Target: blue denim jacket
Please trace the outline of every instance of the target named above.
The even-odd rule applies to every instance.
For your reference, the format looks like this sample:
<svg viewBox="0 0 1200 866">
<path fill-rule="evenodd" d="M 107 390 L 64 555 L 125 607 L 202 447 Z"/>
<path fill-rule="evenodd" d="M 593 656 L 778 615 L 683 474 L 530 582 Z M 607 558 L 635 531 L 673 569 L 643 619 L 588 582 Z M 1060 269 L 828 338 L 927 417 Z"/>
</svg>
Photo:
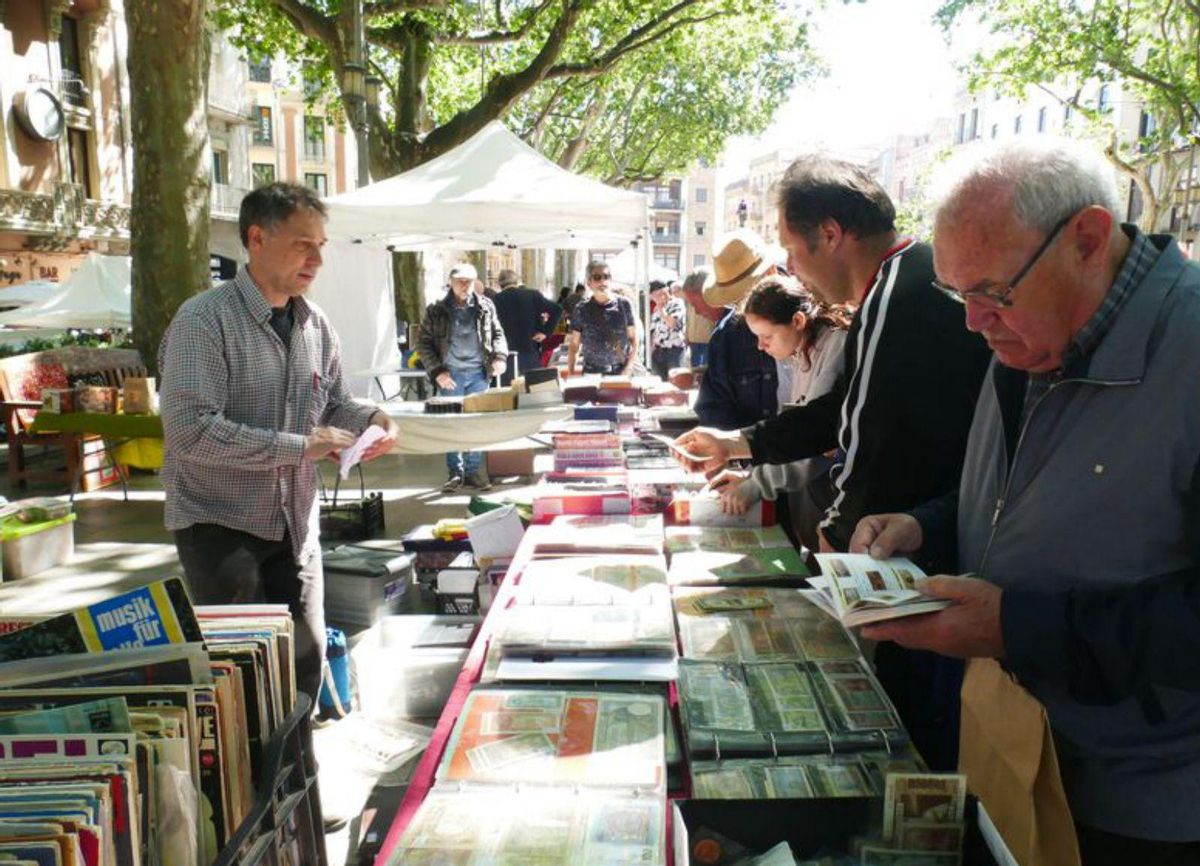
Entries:
<svg viewBox="0 0 1200 866">
<path fill-rule="evenodd" d="M 776 415 L 778 374 L 775 360 L 757 348 L 757 339 L 740 316 L 730 309 L 713 330 L 708 347 L 708 366 L 701 383 L 695 409 L 702 424 L 723 429 L 740 429 Z"/>
</svg>

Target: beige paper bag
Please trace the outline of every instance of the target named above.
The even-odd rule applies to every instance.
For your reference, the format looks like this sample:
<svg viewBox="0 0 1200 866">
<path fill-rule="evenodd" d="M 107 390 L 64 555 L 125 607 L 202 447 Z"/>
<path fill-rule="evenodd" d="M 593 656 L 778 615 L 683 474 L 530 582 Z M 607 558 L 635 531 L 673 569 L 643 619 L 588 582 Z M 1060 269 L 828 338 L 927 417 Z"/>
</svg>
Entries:
<svg viewBox="0 0 1200 866">
<path fill-rule="evenodd" d="M 1061 780 L 1053 738 L 1044 707 L 993 659 L 974 659 L 968 663 L 962 689 L 959 770 L 967 775 L 969 791 L 979 797 L 1013 855 L 1022 866 L 1080 866 L 1080 856 L 1074 826 Z"/>
</svg>

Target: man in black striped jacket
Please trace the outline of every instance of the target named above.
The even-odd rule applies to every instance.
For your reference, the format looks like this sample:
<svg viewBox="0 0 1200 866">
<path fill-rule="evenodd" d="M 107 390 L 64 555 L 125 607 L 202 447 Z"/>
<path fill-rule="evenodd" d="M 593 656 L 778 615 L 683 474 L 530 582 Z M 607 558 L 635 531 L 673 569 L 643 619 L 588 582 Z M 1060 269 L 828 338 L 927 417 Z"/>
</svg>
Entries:
<svg viewBox="0 0 1200 866">
<path fill-rule="evenodd" d="M 964 330 L 963 307 L 934 288 L 931 247 L 896 235 L 893 206 L 885 191 L 858 166 L 822 157 L 805 157 L 791 164 L 779 186 L 780 240 L 789 253 L 789 269 L 828 304 L 859 303 L 845 346 L 845 371 L 837 386 L 828 395 L 736 432 L 699 428 L 679 438 L 684 451 L 706 458 L 694 467 L 710 472 L 734 458 L 748 458 L 754 463 L 787 463 L 837 449 L 838 459 L 823 487 L 810 492 L 826 508 L 819 543 L 822 549 L 845 551 L 858 519 L 881 508 L 909 508 L 956 488 L 974 406 L 990 355 L 984 340 Z"/>
<path fill-rule="evenodd" d="M 789 269 L 828 304 L 859 302 L 846 343 L 844 372 L 836 387 L 825 396 L 739 431 L 699 428 L 679 438 L 683 450 L 702 459 L 691 466 L 712 473 L 732 458 L 748 458 L 754 463 L 785 463 L 836 450 L 838 459 L 827 477 L 815 480 L 805 492 L 825 514 L 818 539 L 810 540 L 824 550 L 845 551 L 858 520 L 867 514 L 906 510 L 957 488 L 974 407 L 991 353 L 983 340 L 965 330 L 963 306 L 934 288 L 931 247 L 896 235 L 893 206 L 885 191 L 861 168 L 849 163 L 816 156 L 802 158 L 791 165 L 779 185 L 780 243 L 789 251 Z M 902 712 L 908 699 L 889 687 Z M 912 695 L 914 704 L 929 700 L 930 695 Z M 898 677 L 910 685 L 922 678 Z M 945 565 L 921 563 L 940 571 Z"/>
</svg>

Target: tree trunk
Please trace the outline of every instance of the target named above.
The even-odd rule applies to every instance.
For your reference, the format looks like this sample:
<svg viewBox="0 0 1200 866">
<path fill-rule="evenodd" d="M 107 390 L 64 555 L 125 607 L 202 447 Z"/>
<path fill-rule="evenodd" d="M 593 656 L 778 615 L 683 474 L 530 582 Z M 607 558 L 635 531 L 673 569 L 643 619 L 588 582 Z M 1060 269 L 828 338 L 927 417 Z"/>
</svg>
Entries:
<svg viewBox="0 0 1200 866">
<path fill-rule="evenodd" d="M 133 178 L 131 224 L 133 338 L 146 366 L 155 368 L 160 340 L 179 306 L 188 298 L 210 286 L 209 255 L 210 184 L 211 151 L 207 123 L 207 90 L 210 44 L 207 23 L 207 0 L 126 0 L 126 18 L 129 35 L 128 58 L 133 148 Z"/>
<path fill-rule="evenodd" d="M 420 323 L 424 313 L 424 277 L 423 256 L 416 252 L 393 252 L 392 257 L 395 309 L 397 319 L 411 323 Z"/>
</svg>

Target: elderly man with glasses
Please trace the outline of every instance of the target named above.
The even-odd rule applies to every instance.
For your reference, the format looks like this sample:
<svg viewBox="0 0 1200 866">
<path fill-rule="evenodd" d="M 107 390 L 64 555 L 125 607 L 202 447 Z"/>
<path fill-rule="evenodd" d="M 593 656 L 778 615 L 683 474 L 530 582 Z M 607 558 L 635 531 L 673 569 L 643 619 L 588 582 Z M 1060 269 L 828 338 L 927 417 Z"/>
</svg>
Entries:
<svg viewBox="0 0 1200 866">
<path fill-rule="evenodd" d="M 629 375 L 637 358 L 638 342 L 635 314 L 630 301 L 610 289 L 611 271 L 606 262 L 594 260 L 587 265 L 586 274 L 591 297 L 577 304 L 571 314 L 568 348 L 568 375 L 574 375 L 581 347 L 583 355 L 583 373 L 592 373 Z"/>
<path fill-rule="evenodd" d="M 938 576 L 923 583 L 922 591 L 955 602 L 942 612 L 864 629 L 863 636 L 960 657 L 996 658 L 1046 707 L 1083 863 L 1200 863 L 1200 594 L 1200 270 L 1167 235 L 1148 235 L 1118 221 L 1112 169 L 1101 156 L 1066 142 L 1021 143 L 977 155 L 953 174 L 939 198 L 934 245 L 938 287 L 965 302 L 967 328 L 984 336 L 995 355 L 977 407 L 958 493 L 910 512 L 865 517 L 852 537 L 851 549 L 877 555 L 956 548 L 959 576 Z"/>
</svg>

